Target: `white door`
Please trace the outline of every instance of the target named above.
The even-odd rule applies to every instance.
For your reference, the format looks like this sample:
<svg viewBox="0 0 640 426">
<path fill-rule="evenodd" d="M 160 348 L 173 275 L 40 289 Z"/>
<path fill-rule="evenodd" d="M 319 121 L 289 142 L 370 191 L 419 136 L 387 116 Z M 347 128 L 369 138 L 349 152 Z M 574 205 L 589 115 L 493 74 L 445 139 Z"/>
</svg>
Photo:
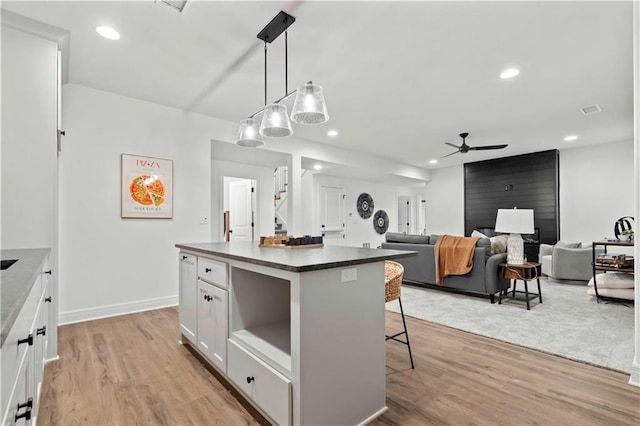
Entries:
<svg viewBox="0 0 640 426">
<path fill-rule="evenodd" d="M 343 231 L 344 227 L 343 197 L 344 189 L 339 187 L 320 186 L 320 190 L 321 228 L 322 232 L 330 232 Z"/>
<path fill-rule="evenodd" d="M 229 201 L 231 241 L 240 240 L 252 241 L 254 239 L 253 234 L 252 199 L 252 181 L 247 179 L 229 182 Z"/>
<path fill-rule="evenodd" d="M 411 226 L 410 224 L 411 220 L 410 201 L 410 196 L 398 196 L 398 232 L 403 232 L 410 233 Z"/>
</svg>

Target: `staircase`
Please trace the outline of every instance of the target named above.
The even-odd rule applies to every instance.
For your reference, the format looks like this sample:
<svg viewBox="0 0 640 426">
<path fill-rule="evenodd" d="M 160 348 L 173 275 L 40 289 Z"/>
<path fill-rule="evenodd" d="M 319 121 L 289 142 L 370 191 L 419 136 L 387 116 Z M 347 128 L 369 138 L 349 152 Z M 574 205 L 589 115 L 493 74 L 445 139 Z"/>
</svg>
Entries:
<svg viewBox="0 0 640 426">
<path fill-rule="evenodd" d="M 286 218 L 287 212 L 287 196 L 288 174 L 288 170 L 287 166 L 281 166 L 275 169 L 274 174 L 275 193 L 274 194 L 275 218 L 275 231 L 276 235 L 287 235 L 287 222 Z"/>
</svg>

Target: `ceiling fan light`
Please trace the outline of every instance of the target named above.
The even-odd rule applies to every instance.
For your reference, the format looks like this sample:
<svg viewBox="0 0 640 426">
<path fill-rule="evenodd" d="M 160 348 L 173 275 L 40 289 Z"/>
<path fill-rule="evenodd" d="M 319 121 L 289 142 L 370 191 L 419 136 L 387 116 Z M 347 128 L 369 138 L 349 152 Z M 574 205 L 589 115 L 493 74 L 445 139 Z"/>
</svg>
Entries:
<svg viewBox="0 0 640 426">
<path fill-rule="evenodd" d="M 238 131 L 238 135 L 235 143 L 239 146 L 244 147 L 252 147 L 250 148 L 260 147 L 264 145 L 264 139 L 260 131 L 260 123 L 256 120 L 252 118 L 248 118 L 241 121 Z"/>
<path fill-rule="evenodd" d="M 286 105 L 276 103 L 265 106 L 259 134 L 269 137 L 284 137 L 289 136 L 293 133 L 290 121 L 289 119 Z"/>
<path fill-rule="evenodd" d="M 322 87 L 309 82 L 298 88 L 291 115 L 291 120 L 300 124 L 318 124 L 326 122 L 329 118 L 323 93 Z"/>
</svg>

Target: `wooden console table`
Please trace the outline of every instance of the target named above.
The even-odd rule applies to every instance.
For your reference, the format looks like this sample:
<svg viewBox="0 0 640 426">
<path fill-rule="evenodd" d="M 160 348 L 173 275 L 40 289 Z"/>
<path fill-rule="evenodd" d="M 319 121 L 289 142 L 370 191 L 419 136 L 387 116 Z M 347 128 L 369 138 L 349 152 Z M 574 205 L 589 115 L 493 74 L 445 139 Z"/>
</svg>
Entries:
<svg viewBox="0 0 640 426">
<path fill-rule="evenodd" d="M 592 254 L 593 276 L 593 283 L 597 304 L 602 299 L 623 302 L 630 302 L 630 300 L 606 296 L 600 296 L 598 292 L 597 283 L 597 271 L 612 272 L 620 272 L 634 274 L 634 266 L 626 267 L 620 267 L 596 265 L 596 246 L 604 246 L 604 254 L 607 254 L 607 250 L 609 246 L 628 247 L 634 247 L 634 241 L 596 241 L 592 243 Z"/>
</svg>

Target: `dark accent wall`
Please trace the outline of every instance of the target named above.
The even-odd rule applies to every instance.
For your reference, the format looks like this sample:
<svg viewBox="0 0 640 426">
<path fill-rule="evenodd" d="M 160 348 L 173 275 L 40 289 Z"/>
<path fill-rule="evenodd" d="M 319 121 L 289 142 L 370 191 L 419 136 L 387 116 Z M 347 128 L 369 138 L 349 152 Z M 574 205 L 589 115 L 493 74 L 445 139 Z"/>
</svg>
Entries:
<svg viewBox="0 0 640 426">
<path fill-rule="evenodd" d="M 534 210 L 535 227 L 539 229 L 540 243 L 555 244 L 559 237 L 559 152 L 554 150 L 540 152 L 464 164 L 465 233 L 468 237 L 476 228 L 494 228 L 497 210 L 501 208 L 511 208 L 515 207 Z M 528 259 L 533 260 L 537 257 L 537 247 L 528 247 Z M 535 251 L 535 257 L 530 255 Z"/>
</svg>

